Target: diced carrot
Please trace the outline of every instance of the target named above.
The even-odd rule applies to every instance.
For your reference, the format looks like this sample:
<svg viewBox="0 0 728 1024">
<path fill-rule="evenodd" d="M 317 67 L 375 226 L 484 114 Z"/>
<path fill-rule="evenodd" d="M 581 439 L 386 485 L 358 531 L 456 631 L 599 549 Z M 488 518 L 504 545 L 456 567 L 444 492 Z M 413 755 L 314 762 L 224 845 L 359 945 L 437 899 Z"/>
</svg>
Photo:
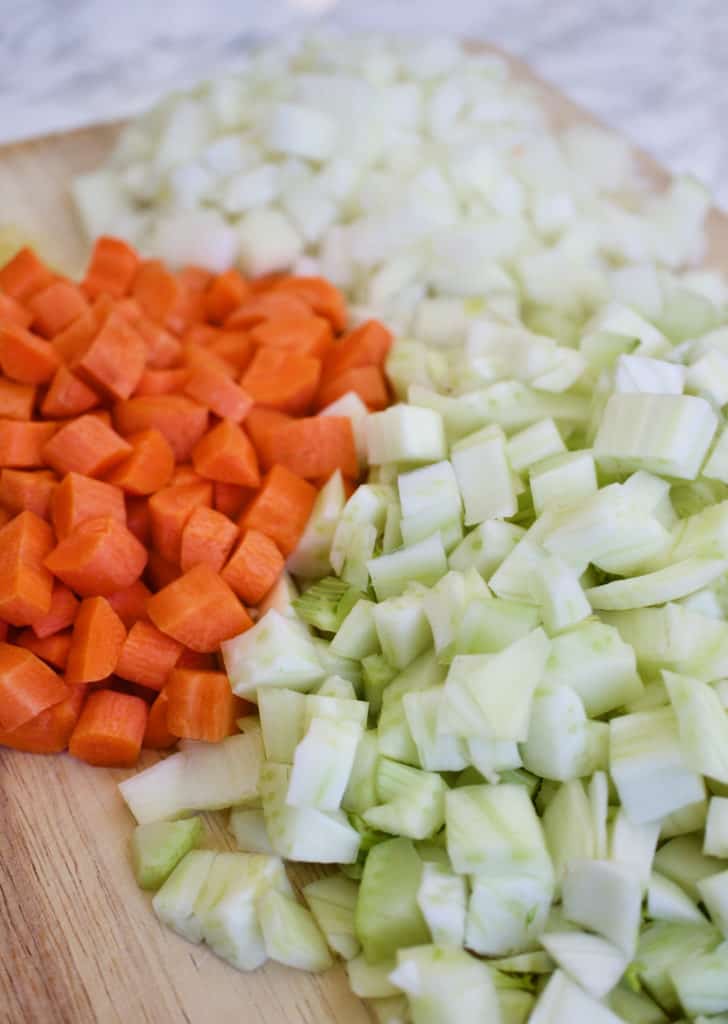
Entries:
<svg viewBox="0 0 728 1024">
<path fill-rule="evenodd" d="M 286 278 L 274 286 L 275 293 L 296 297 L 304 301 L 316 314 L 329 320 L 333 329 L 337 334 L 345 328 L 347 321 L 347 313 L 345 301 L 340 291 L 326 279 L 318 277 L 309 277 L 296 276 Z"/>
<path fill-rule="evenodd" d="M 34 294 L 51 283 L 54 279 L 54 274 L 38 258 L 30 248 L 26 247 L 19 250 L 0 270 L 0 290 L 23 304 Z"/>
<path fill-rule="evenodd" d="M 194 651 L 185 646 L 176 665 L 177 668 L 184 668 L 204 671 L 211 670 L 216 670 L 218 667 L 218 661 L 215 653 L 203 653 Z"/>
<path fill-rule="evenodd" d="M 141 575 L 147 560 L 147 553 L 144 547 L 128 529 L 114 518 L 108 516 L 84 521 L 70 534 L 60 542 L 45 560 L 46 567 L 63 582 L 81 596 L 105 596 L 128 586 L 135 582 Z"/>
<path fill-rule="evenodd" d="M 134 391 L 144 370 L 146 362 L 146 346 L 140 334 L 118 312 L 112 312 L 86 349 L 70 365 L 73 372 L 96 390 L 112 399 L 128 399 Z"/>
<path fill-rule="evenodd" d="M 259 348 L 241 380 L 243 388 L 257 404 L 293 414 L 305 414 L 310 407 L 318 387 L 321 371 L 321 361 L 313 357 L 271 348 Z"/>
<path fill-rule="evenodd" d="M 199 402 L 216 415 L 238 423 L 242 422 L 252 407 L 253 403 L 249 395 L 227 375 L 210 368 L 198 367 L 188 378 L 184 387 L 185 394 Z"/>
<path fill-rule="evenodd" d="M 209 483 L 210 482 L 199 474 L 190 463 L 183 463 L 175 466 L 174 472 L 170 481 L 170 486 L 179 486 L 189 484 Z"/>
<path fill-rule="evenodd" d="M 221 574 L 223 578 L 240 598 L 248 605 L 257 605 L 274 584 L 285 566 L 285 560 L 276 545 L 269 537 L 254 528 L 246 532 Z"/>
<path fill-rule="evenodd" d="M 203 266 L 195 265 L 187 265 L 177 272 L 177 278 L 179 282 L 186 291 L 195 294 L 204 294 L 212 283 L 215 276 L 213 272 Z"/>
<path fill-rule="evenodd" d="M 175 564 L 180 564 L 183 529 L 196 508 L 212 505 L 212 485 L 208 482 L 202 482 L 166 487 L 156 492 L 149 500 L 149 506 L 152 542 L 155 549 L 166 560 Z"/>
<path fill-rule="evenodd" d="M 284 467 L 276 465 L 267 474 L 257 495 L 243 512 L 239 522 L 240 530 L 257 529 L 273 540 L 284 555 L 288 556 L 295 548 L 309 518 L 317 493 L 313 486 Z"/>
<path fill-rule="evenodd" d="M 138 396 L 115 404 L 114 411 L 114 420 L 117 430 L 125 437 L 153 427 L 157 428 L 169 441 L 178 462 L 186 461 L 195 445 L 205 433 L 208 423 L 208 412 L 205 407 L 183 395 Z"/>
<path fill-rule="evenodd" d="M 51 502 L 51 517 L 58 541 L 64 539 L 83 522 L 104 516 L 112 517 L 121 524 L 126 525 L 126 511 L 123 492 L 117 487 L 109 483 L 91 478 L 75 472 L 69 472 L 57 486 Z"/>
<path fill-rule="evenodd" d="M 282 424 L 292 422 L 293 417 L 272 409 L 256 406 L 250 411 L 245 421 L 245 428 L 252 441 L 258 455 L 259 461 L 262 467 L 268 468 L 276 462 L 275 438 L 276 428 Z"/>
<path fill-rule="evenodd" d="M 386 382 L 381 369 L 377 366 L 371 365 L 359 367 L 353 367 L 322 383 L 318 392 L 316 406 L 320 409 L 327 406 L 349 392 L 357 394 L 367 406 L 370 411 L 378 411 L 384 409 L 389 404 L 389 399 Z"/>
<path fill-rule="evenodd" d="M 57 430 L 57 424 L 53 423 L 0 419 L 0 467 L 24 469 L 40 468 L 46 464 L 45 449 Z"/>
<path fill-rule="evenodd" d="M 149 600 L 147 610 L 152 621 L 160 630 L 196 651 L 205 652 L 215 651 L 223 641 L 243 632 L 252 627 L 252 620 L 229 586 L 209 566 L 202 564 L 195 567 L 160 591 Z"/>
<path fill-rule="evenodd" d="M 170 271 L 158 260 L 145 260 L 139 264 L 132 287 L 132 293 L 144 314 L 154 322 L 166 326 L 182 294 L 182 287 L 174 274 Z"/>
<path fill-rule="evenodd" d="M 390 349 L 393 339 L 391 332 L 378 320 L 370 320 L 361 324 L 333 346 L 324 360 L 322 383 L 327 383 L 345 371 L 362 366 L 382 366 Z"/>
<path fill-rule="evenodd" d="M 108 293 L 103 293 L 96 299 L 97 305 L 104 299 L 112 299 L 112 304 L 108 312 L 115 311 L 122 315 L 130 324 L 138 329 L 140 323 L 146 321 L 139 305 L 135 299 L 129 296 L 114 300 Z"/>
<path fill-rule="evenodd" d="M 207 323 L 196 323 L 188 326 L 185 331 L 182 337 L 182 345 L 193 344 L 206 348 L 221 335 L 222 331 L 218 328 Z"/>
<path fill-rule="evenodd" d="M 57 484 L 57 479 L 53 473 L 46 471 L 30 471 L 3 469 L 0 473 L 0 503 L 14 513 L 30 510 L 43 519 L 47 519 L 51 498 Z"/>
<path fill-rule="evenodd" d="M 43 562 L 53 547 L 53 532 L 48 523 L 29 510 L 18 514 L 0 529 L 0 618 L 13 625 L 20 626 L 28 625 L 50 611 L 53 586 L 53 578 Z"/>
<path fill-rule="evenodd" d="M 37 637 L 33 629 L 27 627 L 16 638 L 15 643 L 19 646 L 29 650 L 44 661 L 62 672 L 65 670 L 71 645 L 71 631 L 67 630 L 55 633 L 42 639 Z"/>
<path fill-rule="evenodd" d="M 176 365 L 181 357 L 182 347 L 181 343 L 170 331 L 146 317 L 142 316 L 134 326 L 138 331 L 144 342 L 146 350 L 146 364 L 151 369 L 168 369 Z"/>
<path fill-rule="evenodd" d="M 229 315 L 224 322 L 224 326 L 227 330 L 250 328 L 264 321 L 284 317 L 304 317 L 310 315 L 311 307 L 296 295 L 270 291 L 262 294 L 254 294 Z"/>
<path fill-rule="evenodd" d="M 69 741 L 69 752 L 74 756 L 90 764 L 112 767 L 132 767 L 138 759 L 147 721 L 147 704 L 139 697 L 106 689 L 89 694 Z"/>
<path fill-rule="evenodd" d="M 215 324 L 222 324 L 231 313 L 240 306 L 245 299 L 250 295 L 250 288 L 247 282 L 237 270 L 231 269 L 216 277 L 205 292 L 205 305 L 206 319 Z"/>
<path fill-rule="evenodd" d="M 214 485 L 214 491 L 213 504 L 215 509 L 232 519 L 236 519 L 240 514 L 244 506 L 254 497 L 256 490 L 252 488 L 248 488 L 216 481 Z"/>
<path fill-rule="evenodd" d="M 180 286 L 180 295 L 167 320 L 168 328 L 181 336 L 190 325 L 205 320 L 204 290 L 190 286 L 186 277 L 190 271 L 184 270 L 177 274 L 177 280 Z M 193 268 L 196 273 L 200 268 Z"/>
<path fill-rule="evenodd" d="M 161 590 L 179 578 L 182 574 L 179 565 L 166 559 L 158 552 L 152 549 L 149 553 L 146 571 L 146 578 L 154 592 Z"/>
<path fill-rule="evenodd" d="M 151 538 L 151 526 L 148 505 L 148 499 L 144 497 L 134 497 L 126 495 L 127 528 L 143 545 L 148 546 Z"/>
<path fill-rule="evenodd" d="M 19 302 L 7 294 L 0 293 L 0 322 L 7 322 L 25 328 L 29 327 L 34 316 Z"/>
<path fill-rule="evenodd" d="M 186 342 L 183 346 L 182 361 L 190 376 L 194 377 L 200 370 L 208 370 L 229 378 L 234 378 L 237 373 L 235 366 L 200 344 L 193 342 Z"/>
<path fill-rule="evenodd" d="M 0 418 L 20 420 L 31 420 L 35 401 L 36 389 L 34 385 L 20 383 L 4 377 L 0 377 Z"/>
<path fill-rule="evenodd" d="M 185 525 L 182 533 L 180 563 L 181 569 L 185 572 L 198 564 L 207 563 L 216 573 L 221 571 L 238 536 L 237 525 L 220 512 L 207 507 L 199 507 L 194 510 Z"/>
<path fill-rule="evenodd" d="M 291 276 L 287 271 L 272 271 L 249 280 L 250 291 L 253 296 L 257 296 L 271 291 L 279 284 Z"/>
<path fill-rule="evenodd" d="M 178 738 L 169 731 L 167 724 L 168 699 L 165 691 L 162 689 L 152 704 L 149 710 L 146 728 L 142 745 L 144 749 L 163 750 L 174 745 Z"/>
<path fill-rule="evenodd" d="M 126 630 L 120 618 L 104 597 L 91 597 L 82 601 L 75 619 L 66 670 L 66 682 L 74 685 L 104 680 L 114 672 L 126 638 Z"/>
<path fill-rule="evenodd" d="M 162 369 L 158 370 L 148 369 L 144 371 L 135 391 L 135 396 L 162 395 L 176 394 L 182 392 L 184 388 L 189 375 L 188 369 L 180 368 Z"/>
<path fill-rule="evenodd" d="M 322 317 L 310 315 L 303 317 L 283 317 L 266 321 L 252 328 L 250 332 L 250 340 L 256 345 L 266 346 L 287 351 L 294 351 L 301 355 L 309 355 L 320 359 L 324 357 L 333 344 L 333 335 L 329 321 Z"/>
<path fill-rule="evenodd" d="M 146 605 L 151 593 L 141 580 L 137 581 L 129 586 L 107 596 L 107 600 L 119 617 L 127 630 L 131 629 L 137 621 L 146 619 Z"/>
<path fill-rule="evenodd" d="M 88 415 L 96 418 L 108 428 L 112 428 L 112 419 L 111 412 L 107 409 L 100 408 L 92 410 Z"/>
<path fill-rule="evenodd" d="M 350 477 L 358 476 L 359 471 L 357 454 L 351 422 L 348 417 L 316 416 L 288 421 L 271 427 L 268 445 L 275 454 L 274 461 L 302 477 L 311 480 L 330 476 L 337 468 Z M 264 463 L 265 470 L 271 468 L 271 463 Z"/>
<path fill-rule="evenodd" d="M 132 451 L 131 445 L 95 414 L 86 414 L 65 424 L 44 446 L 43 453 L 44 461 L 62 475 L 72 471 L 88 476 L 98 476 L 103 475 Z"/>
<path fill-rule="evenodd" d="M 227 676 L 222 672 L 203 672 L 186 669 L 174 669 L 164 690 L 167 697 L 167 722 L 169 730 L 180 737 L 215 743 L 236 732 L 236 719 L 242 711 L 242 703 L 233 693 Z"/>
<path fill-rule="evenodd" d="M 57 334 L 52 340 L 51 344 L 58 357 L 65 362 L 71 362 L 82 350 L 86 348 L 99 329 L 99 322 L 96 307 L 85 311 L 63 331 Z"/>
<path fill-rule="evenodd" d="M 76 285 L 64 280 L 57 280 L 36 293 L 27 301 L 27 307 L 33 315 L 32 327 L 35 332 L 49 339 L 64 330 L 88 309 L 88 304 L 82 292 Z"/>
<path fill-rule="evenodd" d="M 118 237 L 102 236 L 96 240 L 85 276 L 81 286 L 83 290 L 89 297 L 94 298 L 100 294 L 105 293 L 117 299 L 123 298 L 130 290 L 137 270 L 139 259 L 134 249 Z"/>
<path fill-rule="evenodd" d="M 231 420 L 224 419 L 197 443 L 192 453 L 193 464 L 197 472 L 212 480 L 252 487 L 258 486 L 260 477 L 255 449 L 243 429 Z"/>
<path fill-rule="evenodd" d="M 6 643 L 0 643 L 0 730 L 11 731 L 23 725 L 48 708 L 68 697 L 68 689 L 62 680 L 51 668 L 29 650 Z"/>
<path fill-rule="evenodd" d="M 13 517 L 11 512 L 0 505 L 0 527 L 4 526 Z"/>
<path fill-rule="evenodd" d="M 53 376 L 60 363 L 60 357 L 51 343 L 21 327 L 6 323 L 0 325 L 0 366 L 6 376 L 21 383 L 30 384 L 40 384 L 48 382 Z"/>
<path fill-rule="evenodd" d="M 99 331 L 113 311 L 117 311 L 119 303 L 106 293 L 102 293 L 93 302 L 92 309 L 97 329 Z M 131 322 L 128 305 L 123 307 L 125 317 Z"/>
<path fill-rule="evenodd" d="M 96 392 L 80 379 L 66 366 L 62 364 L 57 370 L 43 399 L 41 406 L 42 415 L 49 418 L 63 418 L 79 416 L 89 411 L 99 404 L 100 399 Z"/>
<path fill-rule="evenodd" d="M 38 754 L 54 754 L 62 752 L 67 748 L 69 739 L 77 721 L 85 698 L 85 687 L 70 687 L 67 698 L 43 711 L 14 731 L 0 732 L 0 744 L 21 751 Z"/>
<path fill-rule="evenodd" d="M 78 610 L 79 602 L 71 590 L 58 582 L 53 587 L 49 609 L 46 613 L 32 620 L 32 628 L 36 636 L 40 639 L 44 639 L 66 629 L 73 624 Z"/>
<path fill-rule="evenodd" d="M 118 676 L 155 690 L 161 690 L 183 650 L 183 645 L 176 640 L 162 632 L 149 622 L 139 621 L 133 625 L 126 638 L 115 671 Z"/>
<path fill-rule="evenodd" d="M 112 470 L 106 479 L 130 494 L 139 495 L 152 494 L 168 484 L 174 472 L 174 454 L 168 441 L 160 431 L 154 428 L 150 428 L 139 433 L 130 435 L 128 440 L 132 447 L 132 453 Z"/>
<path fill-rule="evenodd" d="M 253 357 L 255 349 L 246 331 L 224 330 L 217 332 L 218 337 L 208 344 L 209 351 L 214 353 L 236 367 L 237 371 L 241 373 L 245 371 Z"/>
</svg>

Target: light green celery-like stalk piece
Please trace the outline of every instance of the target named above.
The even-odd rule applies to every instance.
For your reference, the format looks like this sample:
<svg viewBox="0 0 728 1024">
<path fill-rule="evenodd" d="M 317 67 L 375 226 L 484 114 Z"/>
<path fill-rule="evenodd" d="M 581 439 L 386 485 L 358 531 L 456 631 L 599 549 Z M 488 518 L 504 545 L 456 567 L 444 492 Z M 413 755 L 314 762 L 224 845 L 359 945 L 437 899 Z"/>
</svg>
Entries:
<svg viewBox="0 0 728 1024">
<path fill-rule="evenodd" d="M 505 433 L 499 426 L 489 426 L 456 442 L 451 449 L 451 460 L 464 505 L 464 522 L 466 526 L 473 526 L 492 519 L 504 519 L 514 515 L 518 506 L 513 484 L 512 471 L 507 458 Z"/>
<path fill-rule="evenodd" d="M 406 993 L 414 1021 L 418 1024 L 458 1024 L 465 1021 L 487 1021 L 491 1024 L 502 1024 L 502 1017 L 491 971 L 487 965 L 463 950 L 447 946 L 428 945 L 397 951 L 397 967 L 390 976 L 394 984 Z"/>
<path fill-rule="evenodd" d="M 542 945 L 559 967 L 574 981 L 591 996 L 600 1001 L 615 987 L 629 963 L 629 957 L 611 943 L 598 936 L 582 932 L 567 932 L 563 933 L 545 933 L 540 939 Z"/>
<path fill-rule="evenodd" d="M 429 622 L 425 612 L 424 602 L 425 590 L 413 585 L 402 594 L 384 600 L 374 606 L 373 615 L 376 634 L 383 655 L 392 666 L 400 670 L 405 668 L 419 655 L 432 646 L 433 637 Z"/>
<path fill-rule="evenodd" d="M 561 785 L 547 807 L 542 816 L 542 825 L 546 843 L 554 868 L 555 878 L 559 887 L 569 862 L 576 858 L 593 858 L 596 854 L 596 845 L 590 803 L 585 792 L 583 782 L 579 779 L 574 779 Z"/>
<path fill-rule="evenodd" d="M 445 688 L 441 685 L 422 690 L 417 690 L 405 693 L 402 700 L 403 708 L 409 730 L 416 747 L 420 765 L 426 771 L 459 771 L 467 767 L 469 756 L 464 738 L 448 735 L 438 731 L 438 725 Z"/>
<path fill-rule="evenodd" d="M 652 872 L 648 885 L 646 906 L 647 916 L 651 919 L 678 922 L 705 922 L 705 918 L 693 901 L 677 883 L 657 872 Z"/>
<path fill-rule="evenodd" d="M 646 990 L 665 1011 L 673 1017 L 680 1013 L 680 1001 L 671 976 L 674 968 L 694 957 L 713 951 L 722 940 L 718 930 L 708 922 L 699 923 L 657 921 L 647 925 L 642 929 L 634 962 L 635 973 Z"/>
<path fill-rule="evenodd" d="M 570 980 L 565 972 L 557 970 L 538 999 L 529 1019 L 529 1024 L 583 1024 L 586 1020 L 593 1024 L 624 1024 L 621 1018 L 604 1005 L 590 996 L 574 982 Z"/>
<path fill-rule="evenodd" d="M 369 963 L 363 955 L 358 955 L 346 963 L 346 971 L 350 986 L 355 995 L 365 999 L 384 999 L 400 995 L 400 990 L 390 979 L 390 975 L 397 965 L 394 957 L 375 963 Z M 407 1009 L 405 1000 L 404 1009 L 406 1013 Z"/>
<path fill-rule="evenodd" d="M 238 848 L 245 852 L 267 854 L 273 854 L 274 851 L 267 832 L 263 811 L 258 808 L 248 808 L 242 807 L 231 809 L 228 825 L 229 829 L 235 838 Z"/>
<path fill-rule="evenodd" d="M 425 839 L 435 834 L 443 825 L 445 818 L 445 798 L 446 786 L 440 775 L 401 764 L 384 757 L 380 757 L 376 774 L 376 784 L 378 804 L 365 811 L 362 815 L 366 823 L 377 830 L 414 839 Z"/>
<path fill-rule="evenodd" d="M 202 939 L 202 929 L 198 918 L 195 913 L 195 905 L 211 871 L 217 855 L 213 850 L 191 850 L 178 864 L 152 899 L 152 906 L 156 915 L 165 924 L 190 942 L 199 943 Z"/>
<path fill-rule="evenodd" d="M 726 861 L 706 855 L 703 851 L 702 837 L 698 834 L 676 837 L 661 845 L 654 858 L 654 869 L 676 883 L 697 903 L 702 899 L 698 883 L 726 869 Z"/>
<path fill-rule="evenodd" d="M 447 450 L 442 416 L 434 410 L 415 406 L 398 404 L 382 412 L 369 414 L 365 426 L 368 462 L 372 465 L 394 462 L 409 464 L 430 463 L 446 457 Z"/>
<path fill-rule="evenodd" d="M 226 670 L 234 693 L 253 700 L 259 688 L 269 686 L 286 687 L 290 689 L 309 690 L 326 676 L 311 638 L 298 623 L 285 618 L 272 609 L 249 630 L 237 637 L 223 642 L 221 648 Z"/>
<path fill-rule="evenodd" d="M 677 720 L 680 743 L 687 764 L 692 770 L 728 784 L 728 718 L 714 689 L 707 684 L 688 677 L 665 671 L 663 676 Z"/>
<path fill-rule="evenodd" d="M 471 876 L 471 892 L 466 923 L 466 946 L 475 952 L 491 957 L 515 956 L 534 947 L 543 931 L 554 895 L 553 881 L 543 875 L 533 875 L 524 870 L 520 873 L 489 873 Z"/>
<path fill-rule="evenodd" d="M 332 959 L 323 936 L 310 911 L 291 897 L 271 888 L 264 892 L 258 900 L 258 913 L 266 952 L 270 958 L 287 966 L 311 972 L 322 972 L 332 966 Z"/>
<path fill-rule="evenodd" d="M 141 888 L 155 890 L 159 888 L 177 864 L 200 840 L 203 831 L 201 818 L 192 818 L 174 822 L 154 822 L 137 826 L 133 833 L 131 842 L 132 862 L 135 878 Z"/>
<path fill-rule="evenodd" d="M 605 723 L 588 720 L 584 707 L 577 693 L 568 686 L 541 685 L 534 695 L 529 722 L 528 736 L 521 749 L 524 766 L 536 775 L 555 781 L 565 781 L 591 775 L 594 771 L 607 768 L 609 728 Z"/>
<path fill-rule="evenodd" d="M 574 504 L 596 492 L 598 487 L 595 464 L 592 454 L 586 450 L 552 455 L 530 467 L 529 482 L 535 512 L 538 516 L 549 503 L 568 505 Z"/>
<path fill-rule="evenodd" d="M 316 579 L 327 575 L 332 569 L 329 555 L 337 523 L 346 502 L 342 474 L 337 469 L 318 494 L 304 531 L 294 551 L 287 560 L 287 570 L 295 575 L 308 579 Z"/>
<path fill-rule="evenodd" d="M 349 960 L 357 956 L 361 948 L 355 930 L 355 912 L 358 895 L 358 884 L 340 873 L 311 882 L 302 889 L 303 895 L 330 948 L 344 959 Z"/>
<path fill-rule="evenodd" d="M 425 539 L 391 553 L 368 560 L 366 564 L 378 601 L 401 594 L 411 582 L 418 582 L 427 586 L 434 585 L 447 571 L 447 556 L 439 533 L 435 533 Z"/>
<path fill-rule="evenodd" d="M 398 949 L 424 944 L 430 941 L 430 933 L 417 901 L 422 871 L 422 863 L 410 839 L 396 838 L 378 844 L 370 851 L 364 866 L 356 909 L 356 929 L 366 960 L 373 964 L 396 956 Z"/>
<path fill-rule="evenodd" d="M 475 598 L 468 603 L 458 624 L 453 653 L 460 655 L 479 654 L 495 654 L 505 649 L 512 643 L 524 637 L 536 629 L 540 622 L 540 608 L 536 605 L 500 598 Z"/>
<path fill-rule="evenodd" d="M 723 575 L 728 567 L 728 560 L 693 557 L 686 559 L 650 573 L 628 579 L 618 580 L 587 589 L 586 596 L 594 610 L 625 610 L 663 604 L 679 599 L 706 586 Z"/>
<path fill-rule="evenodd" d="M 681 1004 L 687 1014 L 718 1014 L 728 1011 L 728 944 L 723 944 L 715 950 L 686 958 L 683 962 L 673 965 L 669 973 Z"/>
<path fill-rule="evenodd" d="M 435 943 L 456 947 L 464 945 L 467 902 L 467 885 L 464 878 L 456 874 L 445 864 L 428 862 L 423 864 L 422 875 L 417 897 L 418 904 L 427 924 Z"/>
<path fill-rule="evenodd" d="M 506 451 L 511 466 L 517 473 L 521 473 L 538 463 L 552 456 L 566 453 L 566 447 L 553 418 L 547 418 L 511 435 L 507 442 Z"/>
<path fill-rule="evenodd" d="M 472 529 L 449 555 L 449 565 L 451 569 L 463 572 L 474 567 L 485 580 L 489 580 L 493 573 L 524 535 L 525 531 L 522 527 L 499 520 L 489 520 Z"/>
<path fill-rule="evenodd" d="M 288 806 L 302 808 L 311 807 L 326 811 L 338 810 L 349 780 L 358 744 L 363 732 L 362 725 L 351 721 L 314 717 L 310 723 L 304 736 L 295 749 L 286 799 Z"/>
<path fill-rule="evenodd" d="M 628 866 L 606 860 L 571 860 L 567 866 L 562 885 L 562 902 L 564 916 L 569 920 L 595 932 L 613 944 L 629 959 L 634 955 L 638 936 L 642 898 L 642 887 L 639 879 L 634 876 Z"/>
</svg>

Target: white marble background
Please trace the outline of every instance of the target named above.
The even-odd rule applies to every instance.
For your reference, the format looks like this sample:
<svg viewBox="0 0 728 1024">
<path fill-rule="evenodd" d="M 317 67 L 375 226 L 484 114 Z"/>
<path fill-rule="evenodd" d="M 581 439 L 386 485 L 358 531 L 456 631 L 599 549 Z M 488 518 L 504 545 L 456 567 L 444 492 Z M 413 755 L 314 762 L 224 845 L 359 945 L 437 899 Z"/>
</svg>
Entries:
<svg viewBox="0 0 728 1024">
<path fill-rule="evenodd" d="M 0 0 L 0 143 L 135 113 L 166 91 L 235 65 L 251 41 L 312 21 L 322 15 L 346 27 L 404 31 L 408 29 L 446 31 L 488 39 L 525 58 L 541 74 L 674 169 L 691 171 L 712 187 L 721 205 L 728 207 L 728 0 L 270 0 Z"/>
</svg>

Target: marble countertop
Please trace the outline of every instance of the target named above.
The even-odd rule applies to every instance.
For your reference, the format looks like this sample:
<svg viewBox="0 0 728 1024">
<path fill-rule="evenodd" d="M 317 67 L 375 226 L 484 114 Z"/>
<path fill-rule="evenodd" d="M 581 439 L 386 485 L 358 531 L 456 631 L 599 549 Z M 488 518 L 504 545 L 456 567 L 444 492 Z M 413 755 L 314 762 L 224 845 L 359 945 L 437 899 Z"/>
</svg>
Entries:
<svg viewBox="0 0 728 1024">
<path fill-rule="evenodd" d="M 8 142 L 100 121 L 111 120 L 141 111 L 165 92 L 236 65 L 249 44 L 261 38 L 323 18 L 352 29 L 446 31 L 490 40 L 528 61 L 536 71 L 675 170 L 692 172 L 712 188 L 719 203 L 728 208 L 728 62 L 728 5 L 725 0 L 517 0 L 450 0 L 445 4 L 419 0 L 218 0 L 206 5 L 197 0 L 116 0 L 26 0 L 1 4 L 0 59 L 0 142 Z"/>
</svg>

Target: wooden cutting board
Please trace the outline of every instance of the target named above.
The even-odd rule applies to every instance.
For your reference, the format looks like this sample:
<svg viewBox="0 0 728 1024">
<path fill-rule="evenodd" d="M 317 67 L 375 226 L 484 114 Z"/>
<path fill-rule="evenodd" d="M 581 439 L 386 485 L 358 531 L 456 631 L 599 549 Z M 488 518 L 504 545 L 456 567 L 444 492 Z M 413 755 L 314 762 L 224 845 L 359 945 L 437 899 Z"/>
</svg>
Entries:
<svg viewBox="0 0 728 1024">
<path fill-rule="evenodd" d="M 149 906 L 149 897 L 137 889 L 130 871 L 127 846 L 133 823 L 115 787 L 125 773 L 90 768 L 66 756 L 38 757 L 0 749 L 0 1023 L 9 1024 L 161 1024 L 184 1021 L 188 1024 L 363 1024 L 371 1019 L 363 1004 L 351 994 L 341 966 L 322 976 L 310 976 L 271 964 L 252 974 L 240 974 L 220 961 L 204 947 L 190 945 L 159 925 Z M 70 269 L 80 268 L 87 252 L 66 192 L 72 175 L 95 167 L 112 146 L 118 127 L 98 127 L 0 150 L 0 223 L 15 222 L 39 240 L 49 258 Z M 728 270 L 728 218 L 717 211 L 711 215 L 708 262 Z M 558 125 L 585 119 L 589 116 L 554 90 L 538 82 L 544 101 Z M 667 177 L 649 157 L 639 155 L 645 172 L 661 184 Z M 212 843 L 231 845 L 220 821 L 210 820 Z M 522 63 L 512 61 L 517 77 L 536 81 Z"/>
</svg>

